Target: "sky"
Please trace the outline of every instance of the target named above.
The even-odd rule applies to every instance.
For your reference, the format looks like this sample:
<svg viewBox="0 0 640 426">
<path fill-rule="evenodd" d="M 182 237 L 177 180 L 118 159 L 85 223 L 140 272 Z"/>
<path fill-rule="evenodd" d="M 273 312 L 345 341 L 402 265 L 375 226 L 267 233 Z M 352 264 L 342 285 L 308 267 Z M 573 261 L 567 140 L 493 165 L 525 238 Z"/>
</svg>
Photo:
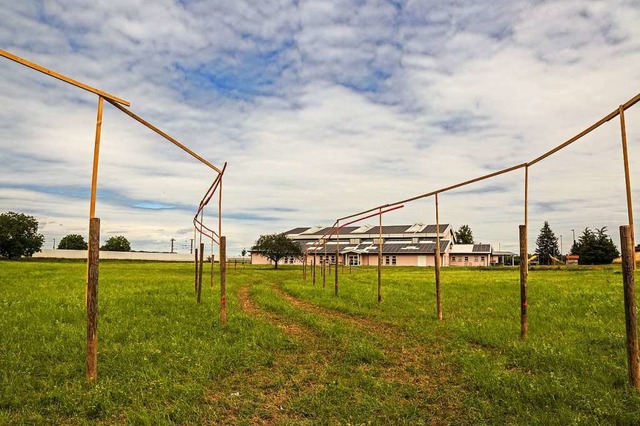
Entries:
<svg viewBox="0 0 640 426">
<path fill-rule="evenodd" d="M 418 1 L 270 1 L 112 0 L 87 3 L 79 0 L 9 1 L 0 8 L 0 48 L 132 102 L 131 109 L 216 165 L 228 164 L 223 183 L 223 233 L 228 239 L 228 255 L 237 256 L 262 234 L 281 232 L 300 226 L 331 225 L 336 218 L 430 191 L 529 161 L 580 132 L 640 92 L 640 1 L 523 1 L 501 0 Z M 49 249 L 67 233 L 87 234 L 97 96 L 0 57 L 0 212 L 17 211 L 36 216 Z M 172 237 L 178 252 L 187 253 L 193 233 L 192 218 L 215 173 L 107 103 L 103 117 L 96 216 L 101 218 L 102 241 L 113 235 L 127 236 L 134 250 L 169 251 Z M 627 222 L 619 119 L 613 120 L 558 154 L 529 168 L 529 250 L 545 220 L 569 251 L 574 232 L 606 226 L 617 243 L 619 226 Z M 524 174 L 522 170 L 439 195 L 440 223 L 471 226 L 476 242 L 493 243 L 497 249 L 517 251 L 518 225 L 523 223 Z M 632 191 L 635 210 L 640 218 L 640 108 L 639 104 L 626 112 Z M 415 201 L 383 218 L 385 224 L 435 223 L 434 199 Z M 216 211 L 209 207 L 204 218 L 212 223 Z"/>
</svg>

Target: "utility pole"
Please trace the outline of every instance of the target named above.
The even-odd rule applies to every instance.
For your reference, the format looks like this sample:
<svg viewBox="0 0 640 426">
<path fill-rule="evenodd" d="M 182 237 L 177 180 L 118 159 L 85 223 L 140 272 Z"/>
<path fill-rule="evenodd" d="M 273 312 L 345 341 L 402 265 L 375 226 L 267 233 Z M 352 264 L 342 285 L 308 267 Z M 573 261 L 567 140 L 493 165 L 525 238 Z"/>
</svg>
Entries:
<svg viewBox="0 0 640 426">
<path fill-rule="evenodd" d="M 55 242 L 56 244 L 56 240 L 57 239 L 53 238 L 53 247 L 51 248 L 55 249 L 56 245 Z"/>
<path fill-rule="evenodd" d="M 575 237 L 575 231 L 574 229 L 570 230 L 572 231 L 573 241 L 574 246 L 576 242 Z"/>
<path fill-rule="evenodd" d="M 175 239 L 173 238 L 171 238 L 171 253 L 174 253 L 174 243 Z"/>
<path fill-rule="evenodd" d="M 564 236 L 560 235 L 560 255 L 564 254 L 563 253 L 563 237 Z"/>
<path fill-rule="evenodd" d="M 193 247 L 194 239 L 192 239 L 194 238 L 190 239 L 190 244 L 191 242 L 190 249 L 190 254 L 193 254 Z"/>
</svg>

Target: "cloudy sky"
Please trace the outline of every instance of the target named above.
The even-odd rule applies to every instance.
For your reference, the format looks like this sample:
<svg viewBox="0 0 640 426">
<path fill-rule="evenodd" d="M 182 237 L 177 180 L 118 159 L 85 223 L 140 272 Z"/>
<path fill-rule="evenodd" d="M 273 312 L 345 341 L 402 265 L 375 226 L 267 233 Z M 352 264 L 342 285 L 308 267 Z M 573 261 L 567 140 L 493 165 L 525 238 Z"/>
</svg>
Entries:
<svg viewBox="0 0 640 426">
<path fill-rule="evenodd" d="M 530 160 L 569 138 L 640 93 L 640 1 L 514 1 L 510 0 L 412 1 L 238 1 L 112 0 L 87 3 L 79 0 L 7 1 L 0 10 L 0 48 L 131 101 L 131 108 L 215 164 L 229 163 L 224 182 L 223 233 L 228 235 L 230 256 L 250 247 L 260 234 L 284 231 L 297 226 L 329 225 L 338 217 L 422 193 Z M 97 97 L 0 57 L 0 211 L 21 211 L 38 217 L 48 247 L 68 233 L 86 234 Z M 105 104 L 97 209 L 103 236 L 126 235 L 136 250 L 168 250 L 173 236 L 179 252 L 188 252 L 192 217 L 203 194 L 214 178 L 212 171 L 112 107 Z M 619 122 L 616 118 L 558 155 L 530 169 L 530 239 L 534 240 L 545 219 L 562 239 L 565 253 L 570 248 L 571 230 L 607 226 L 617 242 L 618 226 L 627 222 Z M 441 195 L 441 222 L 470 225 L 477 240 L 516 250 L 518 224 L 523 222 L 523 170 Z M 640 216 L 640 104 L 626 112 L 636 216 Z M 434 223 L 433 198 L 412 203 L 384 218 L 386 224 Z"/>
</svg>

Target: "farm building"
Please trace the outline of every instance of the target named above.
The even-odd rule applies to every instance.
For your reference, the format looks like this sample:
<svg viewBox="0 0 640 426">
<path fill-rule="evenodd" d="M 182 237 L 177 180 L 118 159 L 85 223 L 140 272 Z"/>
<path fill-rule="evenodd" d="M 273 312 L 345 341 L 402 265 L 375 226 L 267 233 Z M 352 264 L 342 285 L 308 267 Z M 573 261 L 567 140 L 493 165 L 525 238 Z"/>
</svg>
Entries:
<svg viewBox="0 0 640 426">
<path fill-rule="evenodd" d="M 314 259 L 317 265 L 325 263 L 335 264 L 336 260 L 341 264 L 355 266 L 373 266 L 377 264 L 380 237 L 382 237 L 382 264 L 386 266 L 435 266 L 436 225 L 426 225 L 418 223 L 411 225 L 391 225 L 381 227 L 368 225 L 341 228 L 338 233 L 334 228 L 321 226 L 295 228 L 286 232 L 287 237 L 297 242 L 306 254 L 307 262 L 311 263 Z M 455 244 L 454 232 L 449 224 L 440 224 L 439 229 L 441 258 L 443 266 L 488 266 L 504 259 L 493 256 L 491 244 L 479 244 L 461 245 Z M 251 251 L 251 264 L 271 264 L 270 260 L 256 251 Z M 281 260 L 281 264 L 301 264 L 302 260 L 290 257 Z M 324 245 L 322 240 L 332 234 L 331 239 Z"/>
</svg>

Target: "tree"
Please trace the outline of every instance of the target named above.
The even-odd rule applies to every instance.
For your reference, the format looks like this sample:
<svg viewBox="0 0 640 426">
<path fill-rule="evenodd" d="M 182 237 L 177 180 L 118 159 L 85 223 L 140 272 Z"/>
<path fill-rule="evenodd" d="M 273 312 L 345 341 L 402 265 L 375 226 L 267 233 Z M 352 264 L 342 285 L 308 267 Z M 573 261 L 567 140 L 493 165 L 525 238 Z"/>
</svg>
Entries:
<svg viewBox="0 0 640 426">
<path fill-rule="evenodd" d="M 123 236 L 114 236 L 107 239 L 104 245 L 99 249 L 106 251 L 114 251 L 127 252 L 131 251 L 130 242 Z"/>
<path fill-rule="evenodd" d="M 541 265 L 548 265 L 552 264 L 552 259 L 550 258 L 559 254 L 558 239 L 551 229 L 547 221 L 545 221 L 544 224 L 536 241 L 536 254 Z"/>
<path fill-rule="evenodd" d="M 241 253 L 242 257 L 244 258 L 246 256 L 247 252 L 247 250 L 243 248 L 242 252 Z"/>
<path fill-rule="evenodd" d="M 60 241 L 57 248 L 59 249 L 76 250 L 88 250 L 88 245 L 83 236 L 76 234 L 70 234 L 63 237 Z"/>
<path fill-rule="evenodd" d="M 44 236 L 38 233 L 38 222 L 33 216 L 29 216 L 21 213 L 7 212 L 0 215 L 0 256 L 7 258 L 31 257 L 35 252 L 39 252 L 44 242 Z"/>
<path fill-rule="evenodd" d="M 279 260 L 285 257 L 290 257 L 301 258 L 303 254 L 301 247 L 296 243 L 290 239 L 284 234 L 273 234 L 269 235 L 261 235 L 251 250 L 257 252 L 268 258 L 274 262 L 274 268 L 277 269 Z"/>
<path fill-rule="evenodd" d="M 457 243 L 462 244 L 473 244 L 474 242 L 472 232 L 469 226 L 467 225 L 462 225 L 459 229 L 459 230 L 455 232 L 455 239 Z"/>
<path fill-rule="evenodd" d="M 572 248 L 571 253 L 579 255 L 579 264 L 589 265 L 602 264 L 610 264 L 613 260 L 619 256 L 619 252 L 612 240 L 607 234 L 607 228 L 603 227 L 599 229 L 597 227 L 595 233 L 587 227 Z"/>
</svg>

